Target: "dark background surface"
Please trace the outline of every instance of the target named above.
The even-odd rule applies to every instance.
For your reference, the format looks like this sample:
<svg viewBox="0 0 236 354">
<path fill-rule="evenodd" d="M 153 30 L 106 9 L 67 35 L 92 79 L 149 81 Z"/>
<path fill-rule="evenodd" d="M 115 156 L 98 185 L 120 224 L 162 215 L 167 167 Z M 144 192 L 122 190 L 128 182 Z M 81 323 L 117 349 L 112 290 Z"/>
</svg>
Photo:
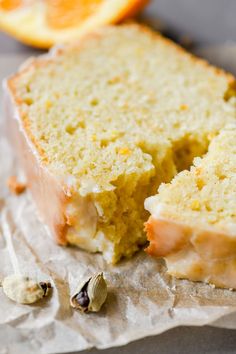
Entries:
<svg viewBox="0 0 236 354">
<path fill-rule="evenodd" d="M 148 17 L 150 24 L 157 28 L 161 28 L 172 37 L 178 40 L 183 36 L 187 35 L 199 46 L 220 43 L 227 41 L 236 41 L 236 0 L 154 0 L 145 11 L 144 17 Z M 151 337 L 131 343 L 123 347 L 107 349 L 101 352 L 95 349 L 79 353 L 99 354 L 97 353 L 112 354 L 207 354 L 225 354 L 236 353 L 236 331 L 205 326 L 200 328 L 196 327 L 181 327 L 173 329 L 155 337 Z M 20 61 L 14 59 L 14 55 L 21 55 L 22 59 L 30 55 L 39 53 L 41 52 L 24 46 L 10 38 L 6 35 L 0 32 L 0 51 L 1 59 L 0 71 L 4 73 L 4 57 L 11 55 L 13 64 Z"/>
</svg>

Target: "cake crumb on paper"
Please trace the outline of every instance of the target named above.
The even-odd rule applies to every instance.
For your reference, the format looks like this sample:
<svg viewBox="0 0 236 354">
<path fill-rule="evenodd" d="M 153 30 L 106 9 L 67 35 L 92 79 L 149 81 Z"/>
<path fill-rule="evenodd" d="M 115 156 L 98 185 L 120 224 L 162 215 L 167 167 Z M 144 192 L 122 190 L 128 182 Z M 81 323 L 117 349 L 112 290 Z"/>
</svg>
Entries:
<svg viewBox="0 0 236 354">
<path fill-rule="evenodd" d="M 18 195 L 24 192 L 26 188 L 26 184 L 18 181 L 18 180 L 16 176 L 10 176 L 7 181 L 7 185 L 11 193 Z"/>
</svg>

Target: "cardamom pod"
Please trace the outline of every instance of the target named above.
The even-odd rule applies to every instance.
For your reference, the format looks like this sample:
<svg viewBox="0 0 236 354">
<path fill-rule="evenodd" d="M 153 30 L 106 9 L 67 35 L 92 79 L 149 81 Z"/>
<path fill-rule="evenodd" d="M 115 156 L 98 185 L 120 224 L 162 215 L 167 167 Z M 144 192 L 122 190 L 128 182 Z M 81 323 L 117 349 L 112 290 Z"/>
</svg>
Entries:
<svg viewBox="0 0 236 354">
<path fill-rule="evenodd" d="M 14 274 L 4 278 L 2 282 L 3 291 L 8 298 L 15 302 L 23 304 L 30 304 L 34 303 L 44 297 L 47 296 L 49 288 L 51 288 L 51 284 L 44 282 L 39 282 L 39 283 L 32 279 L 28 277 L 20 275 Z"/>
<path fill-rule="evenodd" d="M 107 284 L 103 276 L 103 273 L 99 273 L 87 279 L 82 281 L 79 285 L 74 295 L 71 296 L 70 302 L 72 307 L 78 309 L 83 312 L 91 311 L 92 312 L 98 312 L 105 301 L 107 296 Z"/>
</svg>

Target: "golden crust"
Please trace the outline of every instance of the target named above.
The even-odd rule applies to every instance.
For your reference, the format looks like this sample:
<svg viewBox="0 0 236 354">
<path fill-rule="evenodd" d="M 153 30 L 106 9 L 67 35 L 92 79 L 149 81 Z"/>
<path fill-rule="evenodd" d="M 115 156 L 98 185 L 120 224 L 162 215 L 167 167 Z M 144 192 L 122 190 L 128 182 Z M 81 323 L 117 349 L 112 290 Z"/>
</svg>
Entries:
<svg viewBox="0 0 236 354">
<path fill-rule="evenodd" d="M 39 212 L 45 222 L 50 228 L 58 244 L 62 245 L 66 245 L 66 232 L 67 226 L 66 222 L 65 209 L 69 199 L 65 193 L 62 184 L 51 175 L 49 171 L 45 168 L 44 163 L 39 156 L 42 152 L 35 146 L 35 142 L 31 140 L 32 134 L 25 124 L 24 126 L 21 118 L 22 112 L 17 111 L 18 115 L 17 117 L 14 107 L 15 102 L 14 90 L 6 95 L 5 111 L 8 120 L 7 129 L 8 136 L 13 145 L 26 174 L 27 185 L 35 201 L 36 201 Z M 46 194 L 48 198 L 44 198 Z"/>
<path fill-rule="evenodd" d="M 8 86 L 16 103 L 18 106 L 18 112 L 21 119 L 21 122 L 27 134 L 27 135 L 37 150 L 37 151 L 41 158 L 44 163 L 47 163 L 47 157 L 44 150 L 43 149 L 35 137 L 32 133 L 30 127 L 30 120 L 22 110 L 20 107 L 22 102 L 21 98 L 16 95 L 16 91 L 14 83 L 17 78 L 23 74 L 23 72 L 27 70 L 26 68 L 24 71 L 18 73 L 13 77 L 8 80 Z"/>
</svg>

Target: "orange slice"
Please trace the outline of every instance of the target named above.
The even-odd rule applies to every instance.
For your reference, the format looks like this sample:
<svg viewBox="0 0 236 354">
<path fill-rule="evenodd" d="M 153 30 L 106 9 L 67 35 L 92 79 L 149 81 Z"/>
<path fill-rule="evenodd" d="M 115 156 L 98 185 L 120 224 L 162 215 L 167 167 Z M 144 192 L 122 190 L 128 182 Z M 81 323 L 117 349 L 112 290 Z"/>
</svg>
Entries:
<svg viewBox="0 0 236 354">
<path fill-rule="evenodd" d="M 12 10 L 16 8 L 21 5 L 21 0 L 0 0 L 0 9 L 6 10 L 7 11 Z"/>
<path fill-rule="evenodd" d="M 116 23 L 138 12 L 149 0 L 0 0 L 0 28 L 22 42 L 26 44 L 41 48 L 48 48 L 57 43 L 63 43 L 78 38 L 82 35 L 98 26 L 112 23 Z"/>
</svg>

